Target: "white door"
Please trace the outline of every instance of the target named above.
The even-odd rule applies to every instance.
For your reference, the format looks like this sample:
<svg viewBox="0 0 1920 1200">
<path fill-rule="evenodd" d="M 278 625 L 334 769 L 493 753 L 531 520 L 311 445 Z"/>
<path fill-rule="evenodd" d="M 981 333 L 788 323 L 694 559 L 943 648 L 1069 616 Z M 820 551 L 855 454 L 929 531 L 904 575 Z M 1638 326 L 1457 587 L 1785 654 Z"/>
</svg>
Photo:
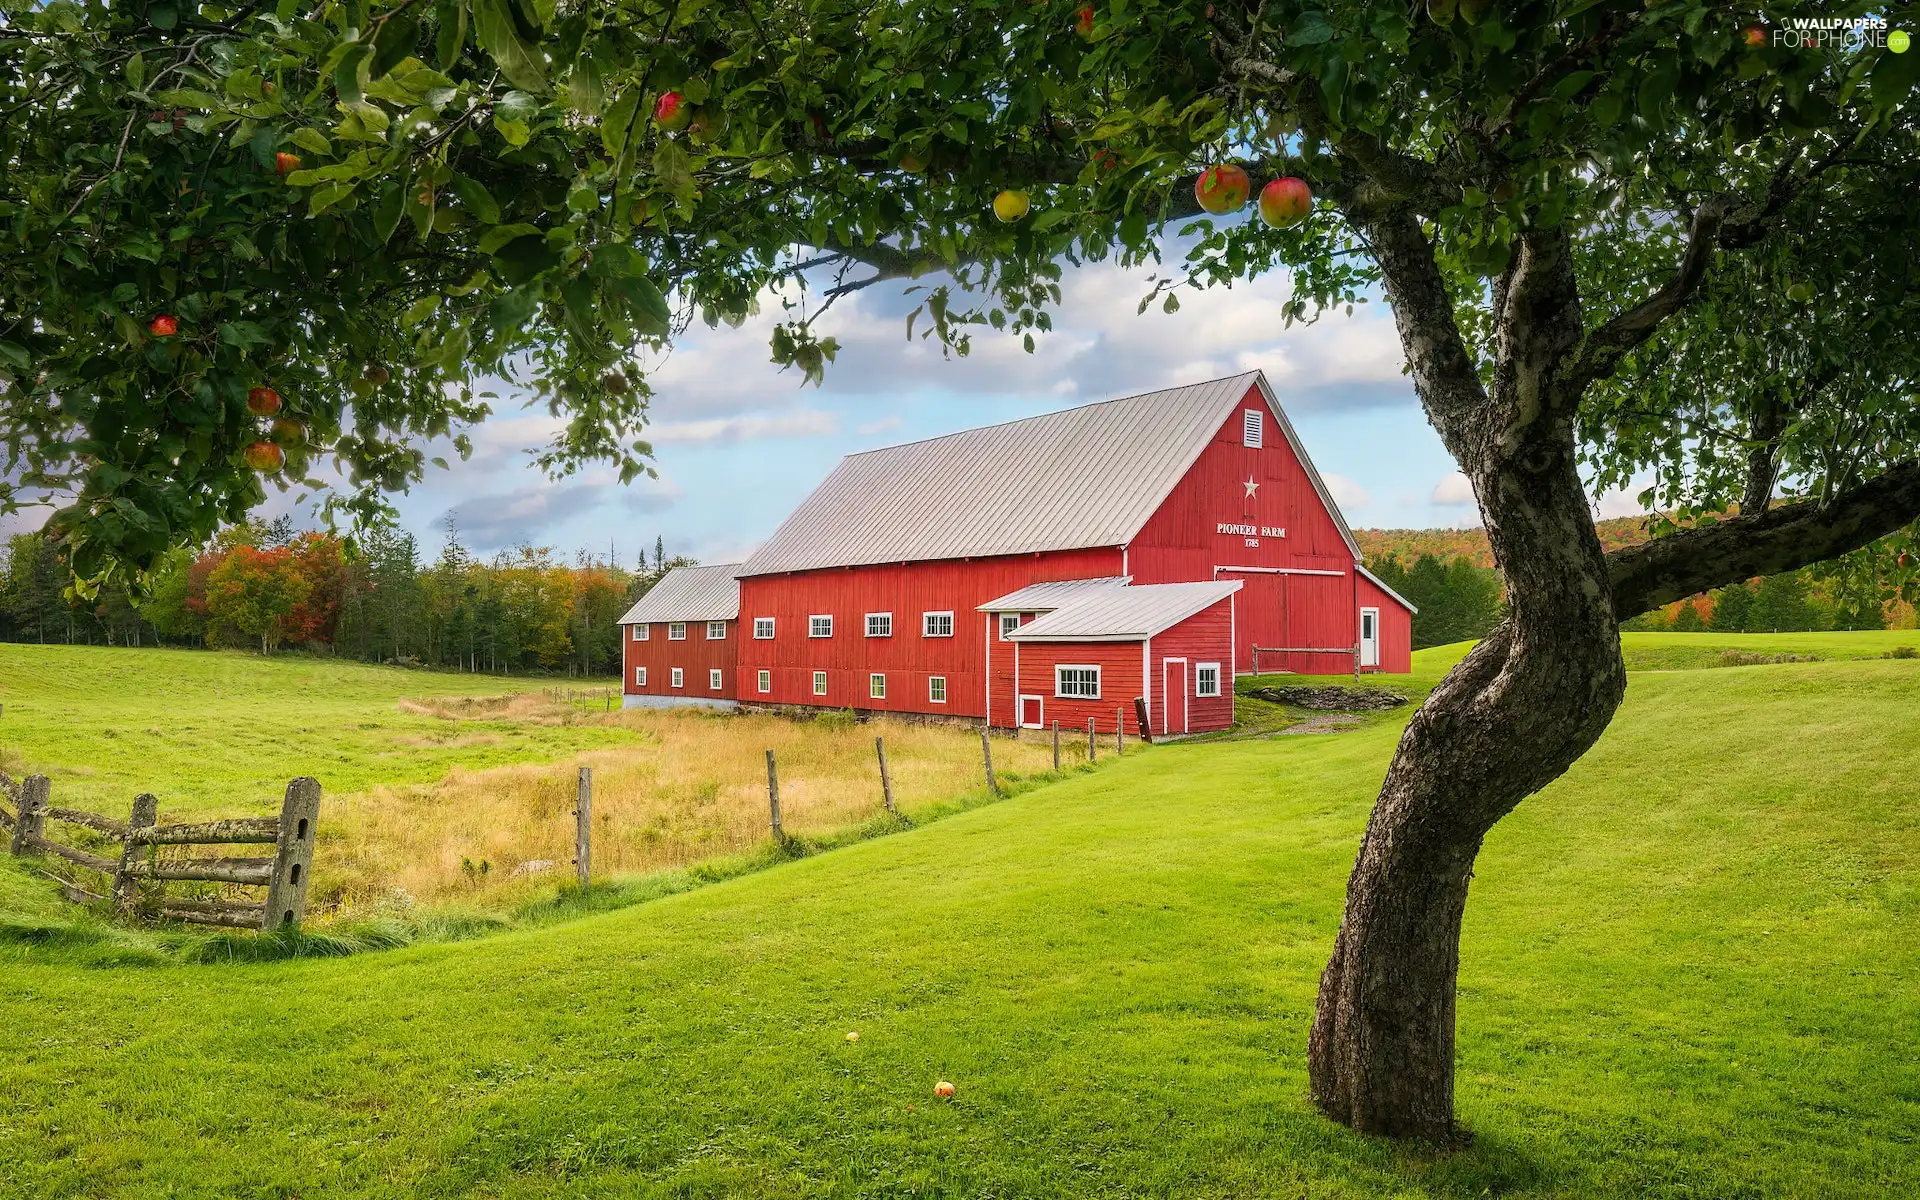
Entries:
<svg viewBox="0 0 1920 1200">
<path fill-rule="evenodd" d="M 1163 733 L 1189 732 L 1187 659 L 1181 658 L 1167 658 L 1163 660 L 1161 729 Z M 1179 702 L 1177 707 L 1173 702 L 1177 696 Z M 1176 707 L 1180 710 L 1176 713 L 1172 710 Z"/>
<path fill-rule="evenodd" d="M 1361 608 L 1360 613 L 1360 666 L 1365 667 L 1377 667 L 1379 663 L 1379 610 L 1375 608 Z"/>
</svg>

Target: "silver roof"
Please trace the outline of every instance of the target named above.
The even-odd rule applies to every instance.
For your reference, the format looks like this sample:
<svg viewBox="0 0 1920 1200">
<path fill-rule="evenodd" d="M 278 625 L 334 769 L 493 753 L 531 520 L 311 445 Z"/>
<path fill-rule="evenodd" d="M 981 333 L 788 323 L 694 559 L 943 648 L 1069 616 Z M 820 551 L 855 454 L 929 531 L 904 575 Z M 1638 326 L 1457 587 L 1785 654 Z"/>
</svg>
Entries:
<svg viewBox="0 0 1920 1200">
<path fill-rule="evenodd" d="M 1131 639 L 1153 636 L 1235 593 L 1244 585 L 1239 579 L 1222 581 L 1131 586 L 1085 591 L 1081 597 L 1052 612 L 1039 617 L 1008 634 L 1008 640 L 1019 642 Z"/>
<path fill-rule="evenodd" d="M 962 558 L 1124 545 L 1133 539 L 1190 468 L 1250 387 L 1257 385 L 1357 558 L 1359 550 L 1262 373 L 1256 372 L 1124 398 L 847 456 L 744 564 L 742 576 L 842 566 Z"/>
<path fill-rule="evenodd" d="M 978 606 L 976 612 L 1037 612 L 1054 610 L 1091 591 L 1123 586 L 1131 580 L 1132 576 L 1118 576 L 1044 582 L 1032 584 Z"/>
<path fill-rule="evenodd" d="M 635 603 L 619 621 L 621 625 L 646 623 L 737 619 L 739 610 L 739 586 L 737 580 L 741 563 L 708 566 L 676 567 Z"/>
</svg>

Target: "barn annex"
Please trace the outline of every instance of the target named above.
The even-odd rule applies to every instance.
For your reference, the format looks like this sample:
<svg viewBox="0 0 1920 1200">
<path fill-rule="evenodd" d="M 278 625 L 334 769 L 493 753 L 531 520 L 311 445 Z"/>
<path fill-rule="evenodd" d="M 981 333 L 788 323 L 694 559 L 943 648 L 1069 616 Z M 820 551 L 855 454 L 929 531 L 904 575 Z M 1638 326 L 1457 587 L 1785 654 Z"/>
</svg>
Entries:
<svg viewBox="0 0 1920 1200">
<path fill-rule="evenodd" d="M 1232 676 L 1260 670 L 1321 674 L 1410 670 L 1411 606 L 1364 570 L 1356 542 L 1265 378 L 1257 371 L 848 456 L 744 564 L 676 570 L 625 615 L 628 705 L 698 701 L 939 714 L 1009 727 L 1137 728 L 1133 699 L 1145 699 L 1154 734 L 1204 731 L 1232 723 Z M 717 634 L 695 654 L 690 638 Z"/>
</svg>

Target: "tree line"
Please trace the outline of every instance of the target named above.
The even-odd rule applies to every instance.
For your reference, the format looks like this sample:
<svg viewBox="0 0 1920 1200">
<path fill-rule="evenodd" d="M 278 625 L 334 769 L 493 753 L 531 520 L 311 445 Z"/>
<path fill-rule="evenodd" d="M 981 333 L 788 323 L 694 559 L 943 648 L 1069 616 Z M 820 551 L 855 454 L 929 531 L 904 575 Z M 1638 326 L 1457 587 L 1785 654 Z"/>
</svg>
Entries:
<svg viewBox="0 0 1920 1200">
<path fill-rule="evenodd" d="M 104 586 L 92 600 L 79 597 L 55 541 L 38 532 L 13 535 L 0 568 L 0 639 L 39 643 L 250 648 L 267 654 L 289 648 L 364 661 L 488 673 L 618 674 L 621 666 L 618 617 L 672 568 L 696 561 L 666 554 L 662 538 L 631 567 L 581 551 L 568 563 L 550 548 L 522 545 L 482 559 L 464 546 L 453 526 L 431 560 L 413 534 L 392 525 L 380 525 L 351 545 L 330 534 L 298 531 L 284 517 L 272 523 L 251 522 L 226 528 L 203 550 L 175 549 L 155 565 L 140 596 L 123 585 Z"/>
</svg>

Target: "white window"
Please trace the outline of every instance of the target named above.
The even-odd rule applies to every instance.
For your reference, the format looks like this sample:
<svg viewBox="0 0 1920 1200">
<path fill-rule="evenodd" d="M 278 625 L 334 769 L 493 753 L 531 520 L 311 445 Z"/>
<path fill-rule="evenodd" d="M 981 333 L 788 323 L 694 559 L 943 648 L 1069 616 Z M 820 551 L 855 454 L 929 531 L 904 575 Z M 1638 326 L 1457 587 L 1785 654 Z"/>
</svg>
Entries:
<svg viewBox="0 0 1920 1200">
<path fill-rule="evenodd" d="M 682 668 L 676 667 L 671 669 L 671 687 L 678 689 L 684 687 L 684 676 Z"/>
<path fill-rule="evenodd" d="M 763 694 L 769 693 L 771 689 L 771 677 L 770 670 L 762 669 L 758 671 L 757 679 L 758 691 Z"/>
<path fill-rule="evenodd" d="M 686 640 L 686 622 L 671 622 L 668 626 L 668 638 L 675 641 Z"/>
<path fill-rule="evenodd" d="M 711 690 L 721 690 L 723 686 L 722 678 L 723 674 L 721 669 L 710 669 L 709 676 L 709 685 Z"/>
<path fill-rule="evenodd" d="M 1243 410 L 1243 444 L 1249 448 L 1261 448 L 1263 444 L 1264 428 L 1264 414 L 1260 409 L 1249 409 Z"/>
<path fill-rule="evenodd" d="M 817 696 L 825 696 L 827 692 L 827 671 L 814 671 L 813 676 L 813 694 Z"/>
<path fill-rule="evenodd" d="M 632 626 L 631 641 L 647 641 L 650 637 L 650 624 L 640 623 Z"/>
<path fill-rule="evenodd" d="M 892 620 L 891 613 L 867 613 L 865 617 L 865 629 L 867 637 L 890 637 L 892 633 Z"/>
<path fill-rule="evenodd" d="M 1018 629 L 1020 622 L 1020 614 L 1012 613 L 1002 613 L 999 619 L 1000 634 L 1001 640 L 1005 640 L 1010 633 Z"/>
<path fill-rule="evenodd" d="M 938 637 L 953 637 L 954 616 L 953 611 L 923 612 L 923 636 L 931 638 Z"/>
<path fill-rule="evenodd" d="M 829 615 L 811 615 L 809 619 L 809 636 L 813 638 L 831 638 L 833 631 L 833 617 Z"/>
<path fill-rule="evenodd" d="M 753 635 L 756 640 L 769 640 L 775 637 L 775 619 L 771 617 L 755 617 L 753 625 Z"/>
<path fill-rule="evenodd" d="M 635 686 L 640 687 L 645 687 L 647 679 L 647 668 L 638 666 L 635 670 Z"/>
<path fill-rule="evenodd" d="M 726 624 L 724 620 L 718 621 L 707 621 L 706 626 L 706 641 L 724 640 L 726 633 Z"/>
<path fill-rule="evenodd" d="M 1221 695 L 1220 674 L 1220 663 L 1199 663 L 1195 669 L 1195 694 L 1199 697 L 1217 697 Z"/>
<path fill-rule="evenodd" d="M 870 675 L 870 698 L 884 699 L 886 695 L 886 678 L 884 674 L 874 673 Z"/>
<path fill-rule="evenodd" d="M 1056 697 L 1095 699 L 1100 699 L 1100 667 L 1096 665 L 1057 665 L 1056 670 Z"/>
<path fill-rule="evenodd" d="M 931 676 L 929 680 L 929 702 L 943 704 L 947 702 L 947 682 L 944 676 Z"/>
</svg>

